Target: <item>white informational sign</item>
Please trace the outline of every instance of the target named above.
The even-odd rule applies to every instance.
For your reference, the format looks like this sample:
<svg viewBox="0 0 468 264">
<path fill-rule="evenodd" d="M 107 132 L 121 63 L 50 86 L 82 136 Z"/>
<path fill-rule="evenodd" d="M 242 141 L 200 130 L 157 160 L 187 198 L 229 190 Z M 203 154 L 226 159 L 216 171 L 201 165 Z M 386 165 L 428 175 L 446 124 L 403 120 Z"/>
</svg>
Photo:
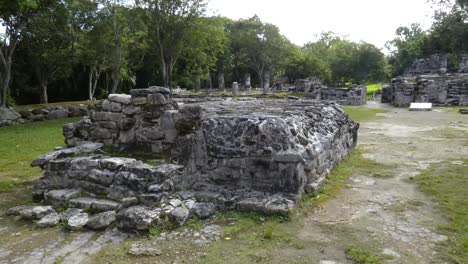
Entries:
<svg viewBox="0 0 468 264">
<path fill-rule="evenodd" d="M 412 111 L 431 111 L 432 109 L 432 103 L 411 103 L 409 110 Z"/>
</svg>

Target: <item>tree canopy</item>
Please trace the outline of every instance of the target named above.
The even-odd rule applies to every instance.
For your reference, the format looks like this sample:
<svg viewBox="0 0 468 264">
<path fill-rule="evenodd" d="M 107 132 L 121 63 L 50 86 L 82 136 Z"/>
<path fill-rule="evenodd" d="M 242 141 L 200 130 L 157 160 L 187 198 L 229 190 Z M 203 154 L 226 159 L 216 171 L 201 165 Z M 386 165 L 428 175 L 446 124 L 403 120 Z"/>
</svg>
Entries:
<svg viewBox="0 0 468 264">
<path fill-rule="evenodd" d="M 359 83 L 385 80 L 387 66 L 384 54 L 376 47 L 368 43 L 357 43 L 349 41 L 330 32 L 322 34 L 318 40 L 301 47 L 290 42 L 275 25 L 262 21 L 257 15 L 247 19 L 233 20 L 223 17 L 209 17 L 205 15 L 206 0 L 141 0 L 132 2 L 117 0 L 84 1 L 76 0 L 13 0 L 0 2 L 0 21 L 6 28 L 0 47 L 0 102 L 5 106 L 7 97 L 12 98 L 19 104 L 67 100 L 80 100 L 106 97 L 108 93 L 125 92 L 132 88 L 159 85 L 169 87 L 181 86 L 190 89 L 199 88 L 201 79 L 205 79 L 207 87 L 224 85 L 235 81 L 241 82 L 246 74 L 250 74 L 252 86 L 264 88 L 265 84 L 286 77 L 291 83 L 300 78 L 317 77 L 332 85 L 343 85 L 350 82 Z"/>
</svg>

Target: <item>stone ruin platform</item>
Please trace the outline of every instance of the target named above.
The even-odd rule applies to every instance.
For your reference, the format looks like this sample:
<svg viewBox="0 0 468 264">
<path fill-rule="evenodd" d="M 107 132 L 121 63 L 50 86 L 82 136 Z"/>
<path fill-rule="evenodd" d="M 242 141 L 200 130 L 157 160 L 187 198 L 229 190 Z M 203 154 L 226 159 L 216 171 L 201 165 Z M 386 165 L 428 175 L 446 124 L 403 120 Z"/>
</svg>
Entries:
<svg viewBox="0 0 468 264">
<path fill-rule="evenodd" d="M 114 223 L 123 230 L 143 231 L 164 218 L 168 218 L 182 225 L 193 215 L 206 219 L 217 211 L 236 210 L 250 210 L 271 214 L 286 214 L 294 208 L 302 193 L 317 191 L 332 168 L 356 146 L 359 124 L 351 120 L 338 104 L 308 100 L 257 100 L 241 101 L 231 100 L 185 104 L 178 104 L 171 99 L 169 90 L 158 87 L 132 90 L 130 95 L 111 95 L 89 116 L 76 123 L 64 125 L 64 133 L 67 147 L 45 155 L 34 161 L 32 165 L 41 167 L 44 172 L 43 177 L 35 184 L 33 197 L 36 202 L 42 202 L 47 205 L 12 208 L 10 214 L 39 219 L 43 226 L 51 226 L 63 220 L 69 228 L 74 229 L 86 226 L 93 229 L 102 229 Z M 137 159 L 120 157 L 119 152 L 144 152 L 145 156 L 164 157 L 164 161 L 157 165 L 151 165 Z M 59 215 L 57 211 L 69 208 Z"/>
</svg>

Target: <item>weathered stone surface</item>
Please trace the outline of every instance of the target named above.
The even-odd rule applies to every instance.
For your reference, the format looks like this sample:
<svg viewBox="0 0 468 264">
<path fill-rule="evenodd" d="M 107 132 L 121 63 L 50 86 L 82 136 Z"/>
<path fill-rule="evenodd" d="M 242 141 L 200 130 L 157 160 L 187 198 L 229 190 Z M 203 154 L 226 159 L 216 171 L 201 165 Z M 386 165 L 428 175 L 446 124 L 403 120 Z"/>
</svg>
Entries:
<svg viewBox="0 0 468 264">
<path fill-rule="evenodd" d="M 141 243 L 134 243 L 136 244 L 132 244 L 129 250 L 128 254 L 135 256 L 147 256 L 145 257 L 157 256 L 161 255 L 161 251 L 158 249 L 156 244 L 151 244 L 149 245 Z"/>
<path fill-rule="evenodd" d="M 81 193 L 81 191 L 76 189 L 62 189 L 60 190 L 52 190 L 45 193 L 44 198 L 45 196 L 45 201 L 51 204 L 55 207 L 59 207 L 59 208 L 67 205 L 68 201 L 70 199 L 78 197 Z"/>
<path fill-rule="evenodd" d="M 132 100 L 131 101 L 131 96 L 126 94 L 111 94 L 108 96 L 108 100 L 111 102 L 119 103 L 122 104 L 127 105 L 131 104 Z"/>
<path fill-rule="evenodd" d="M 12 125 L 18 123 L 20 118 L 21 118 L 21 115 L 12 109 L 3 107 L 0 107 L 0 127 Z"/>
<path fill-rule="evenodd" d="M 88 143 L 78 146 L 59 150 L 51 152 L 40 157 L 35 160 L 31 163 L 31 166 L 35 167 L 36 166 L 42 166 L 50 161 L 61 158 L 73 156 L 85 153 L 91 153 L 95 152 L 104 146 L 102 143 Z"/>
<path fill-rule="evenodd" d="M 73 216 L 79 214 L 83 212 L 83 209 L 77 208 L 68 208 L 68 209 L 63 212 L 62 212 L 59 214 L 60 220 L 66 222 Z"/>
<path fill-rule="evenodd" d="M 69 115 L 68 109 L 60 108 L 58 109 L 57 109 L 50 111 L 48 115 L 47 114 L 47 119 L 51 120 L 56 119 L 63 119 L 68 117 Z"/>
<path fill-rule="evenodd" d="M 44 175 L 33 190 L 38 200 L 51 190 L 66 189 L 80 189 L 83 195 L 90 196 L 70 199 L 56 194 L 58 202 L 68 200 L 68 206 L 96 212 L 116 211 L 116 225 L 121 229 L 133 231 L 145 231 L 158 219 L 160 214 L 168 215 L 176 224 L 183 225 L 192 213 L 201 218 L 208 218 L 217 210 L 253 210 L 271 214 L 286 214 L 294 207 L 302 192 L 319 189 L 329 171 L 356 145 L 358 124 L 350 120 L 340 107 L 335 103 L 312 100 L 233 100 L 205 102 L 195 101 L 179 107 L 171 100 L 169 94 L 156 92 L 161 89 L 146 89 L 132 92 L 130 99 L 126 96 L 127 104 L 116 101 L 115 96 L 97 108 L 91 117 L 63 127 L 67 146 L 85 146 L 90 142 L 100 142 L 110 148 L 124 150 L 144 150 L 147 154 L 166 157 L 172 164 L 151 166 L 135 159 L 95 155 L 86 157 L 53 155 L 38 162 L 44 170 Z M 91 228 L 105 228 L 104 220 L 111 223 L 112 215 L 99 214 L 86 221 Z M 113 112 L 112 104 L 122 105 L 121 112 Z M 143 98 L 147 102 L 135 106 L 135 98 Z M 130 116 L 124 113 L 127 107 L 136 107 Z M 69 219 L 76 218 L 83 213 L 76 211 Z M 91 198 L 106 196 L 111 200 Z"/>
<path fill-rule="evenodd" d="M 132 230 L 141 231 L 147 231 L 154 221 L 159 217 L 159 213 L 147 207 L 143 206 L 134 206 L 121 210 L 117 215 L 117 225 L 120 229 L 132 231 Z"/>
<path fill-rule="evenodd" d="M 137 197 L 126 197 L 121 200 L 121 204 L 123 208 L 126 208 L 140 204 L 139 203 L 139 201 Z"/>
<path fill-rule="evenodd" d="M 192 209 L 194 213 L 197 217 L 201 219 L 205 219 L 210 217 L 215 213 L 216 209 L 216 205 L 212 203 L 195 203 Z"/>
<path fill-rule="evenodd" d="M 82 228 L 87 224 L 89 220 L 89 216 L 88 214 L 83 212 L 84 213 L 79 213 L 74 215 L 70 217 L 66 223 L 66 227 L 69 229 L 74 230 L 78 230 Z"/>
<path fill-rule="evenodd" d="M 11 208 L 7 211 L 8 216 L 9 215 L 14 215 L 19 216 L 24 219 L 40 219 L 48 215 L 57 212 L 50 206 L 43 206 L 27 205 L 25 206 L 19 206 Z"/>
<path fill-rule="evenodd" d="M 55 212 L 54 212 L 45 216 L 40 220 L 37 222 L 37 226 L 41 228 L 44 228 L 56 226 L 59 223 L 60 219 L 59 214 Z"/>
<path fill-rule="evenodd" d="M 88 227 L 94 230 L 101 230 L 106 228 L 116 221 L 116 212 L 114 211 L 106 211 L 108 212 L 103 212 L 92 216 L 87 223 Z"/>
<path fill-rule="evenodd" d="M 189 218 L 190 216 L 190 212 L 187 208 L 183 207 L 178 207 L 173 210 L 170 213 L 171 218 L 177 223 L 180 225 L 178 226 L 183 226 Z"/>
<path fill-rule="evenodd" d="M 430 58 L 416 61 L 414 65 L 407 70 L 406 74 L 393 79 L 390 86 L 384 89 L 382 95 L 381 102 L 386 103 L 390 103 L 399 107 L 408 106 L 412 103 L 431 103 L 436 106 L 458 105 L 461 106 L 468 105 L 468 75 L 463 70 L 458 73 L 446 73 L 447 67 L 447 59 L 446 55 L 435 55 Z M 462 67 L 463 62 L 459 65 Z"/>
<path fill-rule="evenodd" d="M 119 207 L 119 203 L 109 200 L 100 199 L 84 197 L 80 197 L 82 198 L 71 199 L 68 203 L 70 207 L 79 208 L 87 210 L 89 209 L 95 211 L 101 212 L 115 210 Z"/>
</svg>

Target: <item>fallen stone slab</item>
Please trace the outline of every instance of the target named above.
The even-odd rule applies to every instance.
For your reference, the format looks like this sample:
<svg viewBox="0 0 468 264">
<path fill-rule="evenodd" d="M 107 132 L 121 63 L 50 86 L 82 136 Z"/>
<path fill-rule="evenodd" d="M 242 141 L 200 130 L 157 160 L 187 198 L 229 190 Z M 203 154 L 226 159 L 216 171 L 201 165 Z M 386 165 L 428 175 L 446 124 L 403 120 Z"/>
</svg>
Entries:
<svg viewBox="0 0 468 264">
<path fill-rule="evenodd" d="M 83 213 L 76 214 L 70 217 L 67 222 L 65 227 L 71 230 L 78 230 L 83 228 L 87 224 L 89 220 L 89 216 L 88 214 L 83 212 Z"/>
<path fill-rule="evenodd" d="M 116 212 L 114 211 L 108 211 L 106 212 L 100 213 L 92 216 L 87 223 L 88 227 L 94 230 L 102 230 L 106 228 L 116 221 Z"/>
<path fill-rule="evenodd" d="M 81 197 L 79 198 L 71 199 L 68 203 L 69 207 L 80 208 L 86 210 L 90 210 L 100 212 L 116 210 L 119 206 L 120 204 L 114 201 L 109 200 L 92 198 L 86 197 Z"/>
<path fill-rule="evenodd" d="M 83 212 L 83 209 L 77 208 L 68 208 L 68 209 L 63 212 L 62 212 L 59 214 L 60 218 L 60 220 L 66 222 L 73 216 L 79 214 Z"/>
<path fill-rule="evenodd" d="M 76 189 L 62 189 L 60 190 L 52 190 L 44 194 L 44 200 L 48 203 L 52 204 L 54 207 L 58 208 L 66 206 L 69 200 L 76 197 L 80 196 L 81 192 L 80 190 Z"/>
<path fill-rule="evenodd" d="M 39 158 L 35 159 L 31 164 L 32 167 L 40 166 L 41 167 L 52 160 L 68 157 L 74 156 L 85 153 L 93 153 L 100 149 L 105 145 L 101 143 L 85 143 L 85 144 L 78 146 L 70 148 L 67 148 L 51 152 L 39 157 Z"/>
<path fill-rule="evenodd" d="M 134 206 L 121 210 L 117 215 L 117 225 L 120 229 L 130 231 L 147 231 L 153 223 L 153 222 L 159 218 L 159 211 L 153 210 L 151 208 L 143 206 Z"/>
<path fill-rule="evenodd" d="M 9 215 L 14 215 L 19 216 L 24 219 L 29 219 L 33 220 L 36 219 L 40 219 L 52 213 L 56 213 L 56 211 L 50 206 L 41 206 L 31 205 L 27 205 L 25 206 L 19 206 L 11 208 L 7 211 L 8 216 Z"/>
<path fill-rule="evenodd" d="M 190 216 L 190 211 L 186 208 L 182 207 L 178 207 L 173 210 L 170 213 L 171 218 L 180 226 L 182 226 L 186 223 Z"/>
<path fill-rule="evenodd" d="M 195 203 L 192 209 L 194 213 L 197 217 L 201 219 L 205 219 L 211 217 L 216 211 L 216 205 L 212 203 Z"/>
<path fill-rule="evenodd" d="M 56 226 L 59 222 L 60 221 L 60 217 L 58 213 L 54 212 L 45 216 L 37 222 L 37 226 L 41 228 L 44 228 Z"/>
<path fill-rule="evenodd" d="M 459 109 L 459 113 L 462 114 L 468 114 L 468 109 Z"/>
</svg>

